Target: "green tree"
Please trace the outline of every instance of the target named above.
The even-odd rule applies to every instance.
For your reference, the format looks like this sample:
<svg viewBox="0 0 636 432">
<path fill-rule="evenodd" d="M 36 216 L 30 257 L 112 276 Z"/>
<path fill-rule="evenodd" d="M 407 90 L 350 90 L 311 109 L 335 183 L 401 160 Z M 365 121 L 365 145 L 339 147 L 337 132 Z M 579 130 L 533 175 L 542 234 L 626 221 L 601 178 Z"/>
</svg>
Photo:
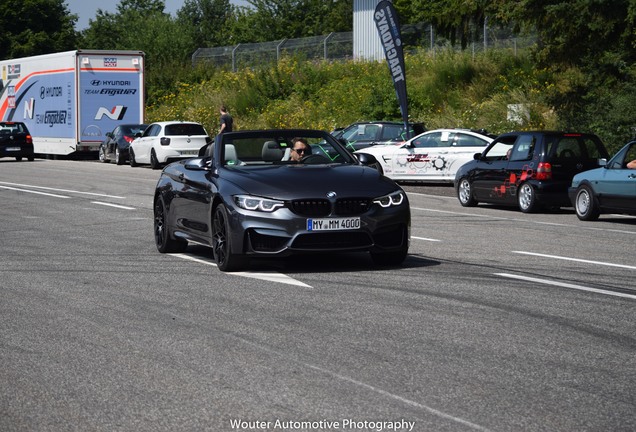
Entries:
<svg viewBox="0 0 636 432">
<path fill-rule="evenodd" d="M 161 0 L 122 0 L 114 14 L 98 9 L 96 20 L 89 20 L 89 26 L 83 33 L 83 47 L 89 49 L 120 50 L 139 50 L 146 54 L 146 86 L 149 103 L 153 103 L 159 97 L 176 89 L 179 81 L 188 81 L 191 73 L 190 58 L 195 49 L 191 33 L 183 30 L 183 25 L 163 11 L 165 3 Z"/>
<path fill-rule="evenodd" d="M 503 0 L 496 0 L 494 6 L 497 10 L 499 19 L 508 22 L 516 23 L 518 29 L 536 31 L 539 39 L 537 58 L 544 64 L 556 64 L 582 66 L 586 68 L 603 69 L 602 73 L 623 75 L 626 71 L 626 67 L 634 63 L 636 59 L 636 34 L 635 30 L 636 0 L 621 0 L 603 1 L 581 0 L 560 1 L 550 0 L 521 0 L 514 2 Z"/>
<path fill-rule="evenodd" d="M 197 47 L 208 47 L 223 46 L 228 44 L 229 32 L 229 27 L 235 17 L 235 7 L 231 4 L 229 0 L 186 0 L 182 8 L 177 11 L 177 22 L 182 29 L 189 29 L 193 40 L 193 44 Z"/>
<path fill-rule="evenodd" d="M 492 5 L 492 1 L 480 0 L 395 0 L 394 5 L 400 17 L 401 24 L 425 22 L 433 24 L 436 33 L 449 39 L 453 45 L 458 43 L 465 49 L 471 40 L 478 39 L 482 31 L 486 17 L 492 18 L 497 15 L 497 10 Z"/>
<path fill-rule="evenodd" d="M 3 2 L 0 12 L 0 58 L 7 59 L 75 49 L 78 36 L 74 28 L 78 16 L 71 14 L 63 0 L 9 0 Z"/>
<path fill-rule="evenodd" d="M 262 42 L 290 38 L 297 38 L 324 35 L 334 32 L 352 31 L 353 21 L 353 0 L 247 0 L 251 7 L 238 9 L 232 31 L 237 42 Z"/>
</svg>

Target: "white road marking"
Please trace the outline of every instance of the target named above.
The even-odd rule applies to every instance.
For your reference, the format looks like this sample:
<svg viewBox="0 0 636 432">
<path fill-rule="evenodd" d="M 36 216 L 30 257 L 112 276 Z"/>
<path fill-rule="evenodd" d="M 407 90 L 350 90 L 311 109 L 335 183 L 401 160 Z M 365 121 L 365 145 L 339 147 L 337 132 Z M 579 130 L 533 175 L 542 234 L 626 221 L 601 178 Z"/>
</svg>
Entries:
<svg viewBox="0 0 636 432">
<path fill-rule="evenodd" d="M 503 277 L 532 282 L 535 282 L 543 284 L 556 286 L 601 294 L 620 297 L 633 299 L 636 300 L 636 294 L 630 294 L 594 288 L 573 284 L 560 282 L 544 279 L 535 278 L 505 273 L 494 273 L 495 275 Z"/>
<path fill-rule="evenodd" d="M 92 201 L 91 203 L 100 205 L 118 208 L 128 210 L 137 210 L 135 209 L 137 208 L 120 205 L 104 202 L 96 201 Z"/>
<path fill-rule="evenodd" d="M 512 253 L 522 254 L 541 257 L 555 259 L 570 261 L 599 265 L 606 266 L 622 268 L 636 270 L 636 266 L 627 265 L 611 263 L 599 261 L 595 261 L 582 259 L 551 255 L 537 253 L 522 251 L 512 251 Z"/>
<path fill-rule="evenodd" d="M 427 238 L 412 236 L 411 237 L 411 238 L 419 240 L 429 241 L 434 242 L 439 242 L 442 240 L 437 239 Z"/>
<path fill-rule="evenodd" d="M 461 424 L 471 429 L 487 432 L 490 430 L 482 426 L 452 415 L 429 406 L 390 392 L 334 371 L 327 369 L 302 361 L 293 358 L 287 354 L 254 342 L 241 337 L 237 336 L 239 340 L 257 349 L 293 362 L 323 374 L 328 375 L 342 381 L 346 382 L 375 393 L 392 400 L 397 401 L 420 410 L 426 411 L 433 415 Z"/>
<path fill-rule="evenodd" d="M 283 274 L 275 272 L 232 272 L 226 274 L 262 280 L 310 288 L 314 288 L 313 287 Z M 217 265 L 215 262 L 193 257 L 189 255 L 180 253 L 176 254 L 170 254 L 172 255 L 184 259 L 207 265 L 216 267 Z"/>
<path fill-rule="evenodd" d="M 34 188 L 38 189 L 47 190 L 70 193 L 87 195 L 103 197 L 109 198 L 120 199 L 125 199 L 125 197 L 104 194 L 87 192 L 77 191 L 76 190 L 60 189 L 47 187 L 32 185 L 21 184 L 6 182 L 0 182 L 0 184 L 30 188 Z"/>
<path fill-rule="evenodd" d="M 10 190 L 28 193 L 43 195 L 53 197 L 60 198 L 64 198 L 66 199 L 71 197 L 67 196 L 66 196 L 48 193 L 30 190 L 11 187 L 3 186 L 0 185 L 0 188 Z"/>
<path fill-rule="evenodd" d="M 442 213 L 463 216 L 477 217 L 481 218 L 497 220 L 503 220 L 515 222 L 532 223 L 542 225 L 548 225 L 572 228 L 579 230 L 587 230 L 607 232 L 613 232 L 632 235 L 636 235 L 636 231 L 630 231 L 626 230 L 602 228 L 587 226 L 549 222 L 545 222 L 526 219 L 505 217 L 481 214 L 469 213 L 434 209 L 414 207 L 411 207 L 411 210 L 415 210 L 429 212 Z"/>
</svg>

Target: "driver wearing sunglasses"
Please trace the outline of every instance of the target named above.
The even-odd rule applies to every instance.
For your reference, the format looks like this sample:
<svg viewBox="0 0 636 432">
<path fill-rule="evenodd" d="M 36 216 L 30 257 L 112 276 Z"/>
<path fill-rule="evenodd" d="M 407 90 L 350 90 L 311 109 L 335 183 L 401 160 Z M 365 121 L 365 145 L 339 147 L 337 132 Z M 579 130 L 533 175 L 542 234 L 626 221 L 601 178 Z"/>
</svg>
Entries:
<svg viewBox="0 0 636 432">
<path fill-rule="evenodd" d="M 299 162 L 305 156 L 311 154 L 311 148 L 308 144 L 306 138 L 294 138 L 292 141 L 293 143 L 290 155 L 291 160 L 295 162 Z"/>
</svg>

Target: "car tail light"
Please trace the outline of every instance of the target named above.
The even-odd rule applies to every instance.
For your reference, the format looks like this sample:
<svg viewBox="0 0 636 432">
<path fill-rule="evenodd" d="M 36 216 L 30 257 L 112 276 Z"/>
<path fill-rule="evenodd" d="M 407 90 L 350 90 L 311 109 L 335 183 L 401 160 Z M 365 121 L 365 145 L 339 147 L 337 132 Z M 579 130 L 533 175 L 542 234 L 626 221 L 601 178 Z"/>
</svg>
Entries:
<svg viewBox="0 0 636 432">
<path fill-rule="evenodd" d="M 534 177 L 538 180 L 548 180 L 552 179 L 552 168 L 550 163 L 544 162 L 540 162 L 542 163 L 539 163 Z"/>
<path fill-rule="evenodd" d="M 163 147 L 164 146 L 170 145 L 170 138 L 166 137 L 161 137 L 160 139 L 160 143 Z"/>
<path fill-rule="evenodd" d="M 134 139 L 134 137 L 127 136 L 123 136 L 124 140 L 128 142 L 128 143 L 132 143 Z"/>
<path fill-rule="evenodd" d="M 27 144 L 31 144 L 33 143 L 32 140 L 32 136 L 30 135 L 26 135 L 26 142 Z"/>
</svg>

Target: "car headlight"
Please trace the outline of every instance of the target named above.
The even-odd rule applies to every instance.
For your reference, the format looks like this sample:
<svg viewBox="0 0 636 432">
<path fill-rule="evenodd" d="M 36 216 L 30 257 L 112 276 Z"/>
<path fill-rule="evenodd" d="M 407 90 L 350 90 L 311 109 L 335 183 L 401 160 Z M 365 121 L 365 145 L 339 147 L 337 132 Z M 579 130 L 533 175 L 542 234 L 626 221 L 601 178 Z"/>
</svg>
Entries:
<svg viewBox="0 0 636 432">
<path fill-rule="evenodd" d="M 282 201 L 253 196 L 243 195 L 237 195 L 233 197 L 237 206 L 243 209 L 256 211 L 271 212 L 275 211 L 275 210 L 284 206 L 284 202 Z"/>
<path fill-rule="evenodd" d="M 379 204 L 380 206 L 384 208 L 393 206 L 397 206 L 401 205 L 404 201 L 404 194 L 401 190 L 375 199 L 374 198 L 373 203 Z"/>
</svg>

